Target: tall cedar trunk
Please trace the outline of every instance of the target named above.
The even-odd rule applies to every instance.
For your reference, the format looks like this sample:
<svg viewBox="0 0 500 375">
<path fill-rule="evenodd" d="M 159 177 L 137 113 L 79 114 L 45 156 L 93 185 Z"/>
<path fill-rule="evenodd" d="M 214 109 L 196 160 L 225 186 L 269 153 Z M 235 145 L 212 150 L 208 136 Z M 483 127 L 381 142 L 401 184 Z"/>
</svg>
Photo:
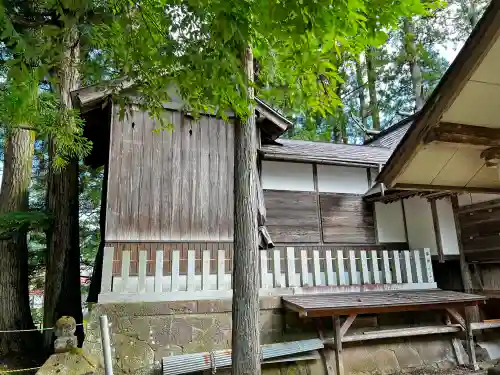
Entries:
<svg viewBox="0 0 500 375">
<path fill-rule="evenodd" d="M 83 319 L 81 305 L 80 274 L 79 226 L 78 189 L 78 160 L 71 160 L 63 171 L 55 171 L 53 161 L 57 145 L 55 139 L 49 139 L 49 168 L 47 198 L 47 208 L 52 214 L 54 218 L 53 225 L 47 233 L 47 251 L 46 274 L 44 306 L 44 324 L 52 327 L 60 316 L 67 315 L 74 317 L 77 323 L 82 323 Z M 79 74 L 77 65 L 79 61 L 79 37 L 77 29 L 73 28 L 67 32 L 64 42 L 64 54 L 57 71 L 57 82 L 56 87 L 63 108 L 72 109 L 72 105 L 70 93 L 79 87 Z M 45 335 L 44 344 L 48 350 L 52 345 L 53 335 L 49 330 Z M 80 345 L 83 341 L 83 326 L 77 326 L 77 333 Z M 72 124 L 64 124 L 61 126 L 72 126 Z"/>
<path fill-rule="evenodd" d="M 30 329 L 34 328 L 29 302 L 28 276 L 28 252 L 26 231 L 14 232 L 11 237 L 5 237 L 0 242 L 0 330 L 9 330 Z M 30 184 L 34 151 L 34 134 L 27 130 L 15 129 L 7 138 L 5 144 L 3 175 L 0 194 L 0 212 L 5 213 L 11 212 L 28 211 L 28 190 Z M 10 334 L 0 333 L 0 358 L 4 358 L 10 355 L 27 355 L 32 356 L 40 353 L 41 334 L 37 331 Z"/>
<path fill-rule="evenodd" d="M 372 47 L 368 47 L 366 54 L 366 65 L 367 71 L 368 87 L 370 102 L 369 108 L 372 119 L 372 126 L 374 130 L 380 130 L 380 117 L 378 100 L 376 88 L 377 75 L 374 60 L 374 50 Z"/>
<path fill-rule="evenodd" d="M 477 1 L 475 0 L 461 0 L 460 3 L 462 11 L 466 17 L 470 26 L 470 32 L 474 28 L 478 21 L 479 17 L 479 13 L 475 3 Z"/>
<path fill-rule="evenodd" d="M 359 116 L 362 122 L 364 129 L 367 129 L 367 117 L 365 116 L 366 110 L 366 105 L 365 92 L 363 80 L 363 76 L 362 67 L 360 61 L 355 61 L 356 81 L 358 93 L 359 103 Z"/>
<path fill-rule="evenodd" d="M 423 87 L 423 83 L 421 69 L 418 60 L 418 54 L 415 42 L 415 35 L 414 26 L 410 18 L 405 18 L 403 22 L 404 40 L 405 51 L 410 70 L 412 84 L 415 100 L 415 110 L 418 111 L 422 108 L 424 104 Z"/>
<path fill-rule="evenodd" d="M 251 103 L 251 110 L 249 115 L 246 119 L 238 121 L 235 126 L 234 165 L 234 248 L 233 271 L 232 336 L 232 375 L 242 375 L 246 374 L 257 375 L 261 373 L 260 364 L 259 309 L 258 227 L 257 222 L 257 193 L 256 189 L 257 173 L 257 137 L 254 107 Z M 242 61 L 248 80 L 247 86 L 249 103 L 253 102 L 253 58 L 251 46 L 247 46 Z"/>
</svg>

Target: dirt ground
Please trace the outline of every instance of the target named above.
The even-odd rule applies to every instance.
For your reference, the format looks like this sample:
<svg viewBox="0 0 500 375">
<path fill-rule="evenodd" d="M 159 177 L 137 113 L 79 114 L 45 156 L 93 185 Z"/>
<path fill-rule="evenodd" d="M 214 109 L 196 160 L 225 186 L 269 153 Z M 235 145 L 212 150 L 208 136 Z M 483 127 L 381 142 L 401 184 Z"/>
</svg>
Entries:
<svg viewBox="0 0 500 375">
<path fill-rule="evenodd" d="M 432 369 L 434 370 L 424 369 L 406 370 L 397 372 L 390 375 L 477 375 L 481 374 L 482 375 L 488 373 L 485 370 L 475 371 L 470 370 L 464 367 L 459 367 L 451 369 Z"/>
<path fill-rule="evenodd" d="M 37 367 L 41 364 L 29 359 L 14 358 L 10 358 L 0 358 L 0 375 L 6 374 L 11 375 L 11 373 L 5 371 L 7 370 L 12 370 L 30 368 Z M 29 370 L 25 371 L 19 372 L 13 374 L 31 375 L 36 373 L 36 370 Z"/>
</svg>

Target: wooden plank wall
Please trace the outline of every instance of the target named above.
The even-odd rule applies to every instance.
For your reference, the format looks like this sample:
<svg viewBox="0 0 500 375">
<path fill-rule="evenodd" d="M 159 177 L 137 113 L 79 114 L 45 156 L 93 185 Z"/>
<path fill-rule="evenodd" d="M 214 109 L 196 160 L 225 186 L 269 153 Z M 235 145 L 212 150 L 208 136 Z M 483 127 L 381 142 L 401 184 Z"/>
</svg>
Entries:
<svg viewBox="0 0 500 375">
<path fill-rule="evenodd" d="M 373 205 L 368 203 L 364 202 L 361 196 L 343 194 L 321 193 L 320 195 L 321 217 L 324 243 L 331 243 L 339 242 L 344 243 L 371 244 L 376 243 L 374 222 Z"/>
<path fill-rule="evenodd" d="M 204 116 L 197 120 L 177 112 L 165 111 L 164 123 L 173 124 L 173 130 L 153 131 L 161 126 L 159 122 L 149 117 L 147 113 L 134 110 L 127 118 L 120 120 L 115 109 L 113 113 L 109 166 L 108 198 L 106 228 L 106 241 L 221 241 L 233 239 L 233 200 L 227 198 L 233 189 L 233 148 L 234 126 L 214 117 Z"/>
<path fill-rule="evenodd" d="M 326 243 L 357 244 L 376 244 L 373 206 L 364 202 L 362 196 L 349 194 L 305 192 L 274 190 L 264 190 L 267 215 L 267 225 L 273 241 L 280 243 Z"/>
<path fill-rule="evenodd" d="M 266 225 L 274 242 L 292 243 L 297 242 L 316 243 L 320 243 L 320 233 L 317 206 L 317 194 L 313 192 L 281 191 L 275 190 L 264 190 L 264 197 L 267 216 Z"/>
<path fill-rule="evenodd" d="M 460 207 L 458 214 L 461 230 L 462 238 L 461 238 L 464 250 L 467 260 L 471 262 L 482 261 L 500 260 L 500 200 L 494 200 L 494 201 L 479 203 L 467 206 Z"/>
</svg>

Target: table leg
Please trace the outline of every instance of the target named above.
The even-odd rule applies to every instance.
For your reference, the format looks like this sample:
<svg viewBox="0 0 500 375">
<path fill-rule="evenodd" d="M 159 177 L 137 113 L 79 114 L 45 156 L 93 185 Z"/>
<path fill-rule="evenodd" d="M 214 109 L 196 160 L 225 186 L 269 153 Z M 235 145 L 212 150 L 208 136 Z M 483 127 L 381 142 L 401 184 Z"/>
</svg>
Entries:
<svg viewBox="0 0 500 375">
<path fill-rule="evenodd" d="M 479 370 L 479 367 L 476 360 L 475 345 L 473 337 L 473 333 L 471 323 L 471 312 L 470 307 L 465 307 L 466 333 L 466 343 L 470 366 L 476 371 Z"/>
<path fill-rule="evenodd" d="M 344 372 L 342 356 L 342 337 L 341 330 L 340 319 L 338 316 L 334 316 L 333 319 L 333 323 L 335 338 L 336 363 L 336 375 L 344 375 Z"/>
<path fill-rule="evenodd" d="M 461 346 L 461 344 L 459 338 L 454 335 L 451 339 L 452 341 L 453 348 L 456 356 L 457 362 L 460 365 L 464 365 L 464 359 L 462 355 Z M 451 325 L 451 321 L 450 317 L 446 314 L 445 315 L 445 324 L 447 325 Z"/>
</svg>

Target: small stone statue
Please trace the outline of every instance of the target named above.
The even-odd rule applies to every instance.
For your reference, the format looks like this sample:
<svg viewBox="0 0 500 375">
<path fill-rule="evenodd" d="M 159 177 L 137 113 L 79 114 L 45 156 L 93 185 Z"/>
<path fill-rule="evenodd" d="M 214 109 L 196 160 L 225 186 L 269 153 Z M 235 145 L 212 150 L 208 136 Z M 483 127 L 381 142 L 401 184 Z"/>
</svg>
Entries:
<svg viewBox="0 0 500 375">
<path fill-rule="evenodd" d="M 74 318 L 69 316 L 62 316 L 56 323 L 56 328 L 55 332 L 56 338 L 54 345 L 55 353 L 62 353 L 70 351 L 75 348 L 77 348 L 77 337 L 75 336 L 76 326 L 76 322 Z"/>
</svg>

